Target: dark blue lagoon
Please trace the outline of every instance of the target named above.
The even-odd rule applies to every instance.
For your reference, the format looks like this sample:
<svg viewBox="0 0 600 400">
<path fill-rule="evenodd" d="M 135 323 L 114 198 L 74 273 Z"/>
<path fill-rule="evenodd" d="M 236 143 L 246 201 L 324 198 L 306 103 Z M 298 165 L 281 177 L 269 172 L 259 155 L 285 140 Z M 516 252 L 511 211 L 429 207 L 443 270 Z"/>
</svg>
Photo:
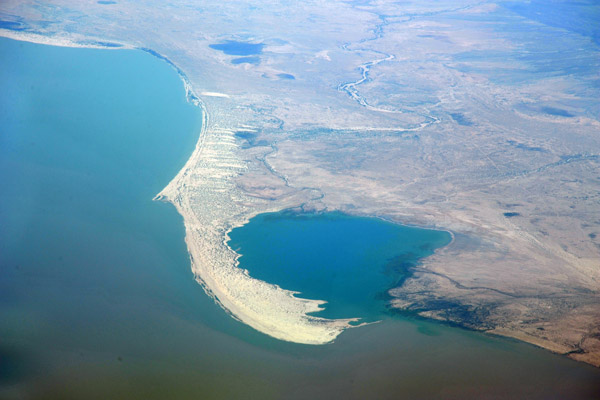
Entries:
<svg viewBox="0 0 600 400">
<path fill-rule="evenodd" d="M 411 268 L 417 265 L 421 259 L 433 254 L 434 250 L 450 243 L 451 235 L 445 232 L 398 225 L 378 219 L 348 216 L 340 213 L 302 214 L 291 212 L 258 215 L 245 226 L 233 230 L 230 234 L 230 247 L 241 254 L 240 267 L 248 270 L 251 276 L 280 286 L 285 289 L 301 292 L 299 297 L 327 300 L 326 309 L 316 315 L 328 318 L 344 318 L 359 317 L 366 321 L 379 320 L 385 315 L 386 291 L 397 286 L 411 273 Z"/>
<path fill-rule="evenodd" d="M 185 91 L 175 69 L 163 60 L 143 51 L 75 49 L 45 46 L 0 39 L 0 255 L 0 398 L 13 399 L 364 399 L 595 398 L 600 371 L 524 344 L 407 317 L 388 318 L 380 323 L 346 331 L 330 346 L 310 346 L 276 341 L 234 320 L 219 308 L 194 281 L 185 244 L 182 220 L 171 205 L 150 201 L 184 164 L 194 148 L 201 122 L 200 110 L 187 103 Z M 311 232 L 315 225 L 340 237 L 320 254 L 336 261 L 332 248 L 340 255 L 338 278 L 352 286 L 351 272 L 359 275 L 373 292 L 346 293 L 315 285 L 314 297 L 335 293 L 341 302 L 329 311 L 333 315 L 378 313 L 381 302 L 370 295 L 401 279 L 404 268 L 448 241 L 444 232 L 413 230 L 422 236 L 402 240 L 403 229 L 380 221 L 329 215 L 308 217 L 299 224 Z M 238 235 L 266 226 L 284 231 L 288 238 L 300 238 L 307 233 L 288 231 L 298 223 L 295 216 L 262 216 L 234 232 Z M 252 266 L 252 273 L 262 272 L 267 279 L 295 281 L 266 265 Z M 243 243 L 244 258 L 251 258 L 261 244 L 260 239 Z M 301 252 L 305 239 L 284 243 L 287 255 Z M 371 258 L 378 261 L 368 272 L 351 262 Z M 359 227 L 371 235 L 366 238 L 356 231 L 353 239 L 345 231 Z M 313 285 L 295 271 L 299 284 Z M 380 249 L 369 254 L 365 242 Z M 313 278 L 332 270 L 317 271 L 314 264 Z M 397 241 L 408 248 L 398 252 Z"/>
<path fill-rule="evenodd" d="M 233 64 L 244 64 L 244 63 L 256 65 L 260 63 L 260 58 L 258 57 L 250 56 L 248 57 L 243 57 L 232 59 L 231 62 Z"/>
<path fill-rule="evenodd" d="M 238 41 L 228 40 L 222 43 L 213 44 L 209 45 L 210 48 L 221 51 L 227 55 L 248 56 L 256 55 L 261 54 L 264 44 L 260 43 L 251 43 Z"/>
<path fill-rule="evenodd" d="M 277 76 L 282 79 L 292 80 L 296 80 L 295 79 L 294 75 L 289 74 L 285 73 L 284 73 L 277 74 Z"/>
</svg>

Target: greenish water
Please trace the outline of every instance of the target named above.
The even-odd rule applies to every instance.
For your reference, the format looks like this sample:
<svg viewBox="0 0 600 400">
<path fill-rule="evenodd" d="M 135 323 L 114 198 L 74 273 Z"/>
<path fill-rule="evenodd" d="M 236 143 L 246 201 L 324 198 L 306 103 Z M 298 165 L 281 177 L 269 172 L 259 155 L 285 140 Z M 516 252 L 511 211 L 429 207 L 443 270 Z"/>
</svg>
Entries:
<svg viewBox="0 0 600 400">
<path fill-rule="evenodd" d="M 448 244 L 451 239 L 450 233 L 398 225 L 373 218 L 352 217 L 338 213 L 306 214 L 285 212 L 260 215 L 254 218 L 246 225 L 231 232 L 229 246 L 241 254 L 239 267 L 249 270 L 250 275 L 261 280 L 277 284 L 283 288 L 300 292 L 302 297 L 327 301 L 326 309 L 316 314 L 328 318 L 346 318 L 359 317 L 364 321 L 374 321 L 384 317 L 387 290 L 397 286 L 410 274 L 410 268 L 418 264 L 419 260 L 432 254 L 435 249 Z"/>
<path fill-rule="evenodd" d="M 537 398 L 596 398 L 599 370 L 524 344 L 410 318 L 387 318 L 381 323 L 347 331 L 331 346 L 305 346 L 273 340 L 230 318 L 209 299 L 193 279 L 185 247 L 183 223 L 172 206 L 150 201 L 191 155 L 200 128 L 201 114 L 186 102 L 184 89 L 175 71 L 164 62 L 141 51 L 71 49 L 0 40 L 0 184 L 0 399 L 163 399 L 168 398 L 277 399 L 336 398 L 419 399 Z M 248 258 L 253 249 L 243 249 Z"/>
</svg>

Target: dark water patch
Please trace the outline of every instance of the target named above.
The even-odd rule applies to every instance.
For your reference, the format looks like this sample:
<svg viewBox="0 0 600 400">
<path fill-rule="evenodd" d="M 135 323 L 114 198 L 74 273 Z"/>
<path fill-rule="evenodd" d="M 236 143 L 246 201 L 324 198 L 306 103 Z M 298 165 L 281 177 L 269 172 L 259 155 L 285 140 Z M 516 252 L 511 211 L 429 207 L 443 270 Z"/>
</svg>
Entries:
<svg viewBox="0 0 600 400">
<path fill-rule="evenodd" d="M 28 26 L 22 22 L 16 21 L 10 21 L 0 20 L 0 28 L 15 31 L 23 31 L 28 29 Z"/>
<path fill-rule="evenodd" d="M 215 44 L 210 44 L 209 47 L 213 49 L 221 51 L 227 55 L 248 56 L 256 55 L 261 54 L 264 44 L 260 43 L 251 43 L 235 41 L 231 40 L 224 41 L 226 42 Z"/>
<path fill-rule="evenodd" d="M 245 143 L 242 147 L 246 149 L 246 148 L 255 147 L 268 147 L 272 144 L 269 141 L 265 140 L 256 140 L 252 141 L 248 141 L 246 145 Z"/>
<path fill-rule="evenodd" d="M 110 5 L 117 4 L 117 2 L 116 1 L 106 0 L 100 0 L 96 2 L 99 4 L 106 5 Z"/>
<path fill-rule="evenodd" d="M 444 232 L 397 225 L 374 218 L 354 217 L 338 213 L 300 213 L 289 211 L 256 216 L 246 225 L 231 232 L 229 246 L 240 251 L 240 267 L 249 270 L 251 276 L 280 286 L 285 289 L 301 292 L 302 297 L 327 301 L 326 309 L 316 315 L 331 318 L 361 317 L 370 320 L 380 318 L 385 312 L 385 293 L 391 288 L 402 283 L 422 258 L 432 254 L 434 250 L 450 242 L 450 234 Z"/>
<path fill-rule="evenodd" d="M 541 111 L 547 114 L 558 116 L 567 117 L 574 117 L 574 115 L 563 109 L 561 109 L 553 107 L 546 106 L 541 108 Z"/>
<path fill-rule="evenodd" d="M 391 258 L 386 264 L 384 268 L 384 274 L 394 277 L 395 281 L 388 289 L 395 287 L 399 287 L 403 285 L 405 281 L 413 275 L 414 269 L 418 264 L 419 255 L 414 253 L 407 253 Z M 425 254 L 434 252 L 428 249 Z M 385 291 L 386 295 L 387 298 L 387 291 Z"/>
<path fill-rule="evenodd" d="M 123 45 L 116 43 L 100 41 L 96 41 L 91 43 L 93 44 L 104 47 L 113 48 L 118 48 L 123 47 Z"/>
<path fill-rule="evenodd" d="M 421 313 L 435 312 L 441 319 L 438 323 L 451 327 L 478 330 L 486 330 L 495 328 L 489 321 L 490 308 L 486 306 L 482 306 L 476 307 L 471 305 L 449 300 L 437 298 L 434 296 L 425 296 L 420 301 L 411 303 L 408 307 L 401 309 L 389 307 L 387 309 L 388 314 L 423 321 L 428 321 L 428 319 L 421 316 Z"/>
<path fill-rule="evenodd" d="M 31 376 L 31 372 L 33 368 L 29 357 L 13 348 L 0 344 L 0 385 L 9 384 L 14 384 L 26 378 Z"/>
<path fill-rule="evenodd" d="M 512 208 L 521 206 L 523 204 L 517 203 L 506 203 L 505 202 L 504 207 L 508 208 Z"/>
<path fill-rule="evenodd" d="M 527 151 L 538 152 L 547 152 L 547 150 L 541 147 L 535 146 L 531 146 L 512 140 L 507 140 L 507 143 L 519 149 Z"/>
<path fill-rule="evenodd" d="M 508 218 L 516 217 L 521 215 L 520 213 L 516 212 L 507 212 L 503 213 L 504 216 Z"/>
<path fill-rule="evenodd" d="M 257 134 L 253 132 L 243 131 L 236 131 L 234 136 L 244 141 L 241 147 L 246 148 L 258 146 L 270 146 L 269 142 L 263 139 L 258 139 Z"/>
<path fill-rule="evenodd" d="M 461 113 L 450 113 L 451 117 L 460 125 L 467 126 L 472 126 L 473 124 L 473 122 Z"/>
<path fill-rule="evenodd" d="M 245 63 L 249 64 L 258 65 L 260 62 L 260 57 L 248 56 L 250 57 L 244 57 L 232 59 L 231 62 L 233 64 L 241 64 Z"/>
<path fill-rule="evenodd" d="M 244 131 L 238 131 L 236 132 L 235 132 L 234 136 L 242 139 L 250 141 L 257 137 L 256 133 L 252 132 Z"/>
<path fill-rule="evenodd" d="M 597 234 L 595 233 L 591 233 L 587 235 L 591 238 L 589 239 L 595 239 L 597 236 Z"/>
<path fill-rule="evenodd" d="M 295 76 L 290 74 L 284 73 L 277 74 L 277 76 L 282 79 L 295 80 Z"/>
</svg>

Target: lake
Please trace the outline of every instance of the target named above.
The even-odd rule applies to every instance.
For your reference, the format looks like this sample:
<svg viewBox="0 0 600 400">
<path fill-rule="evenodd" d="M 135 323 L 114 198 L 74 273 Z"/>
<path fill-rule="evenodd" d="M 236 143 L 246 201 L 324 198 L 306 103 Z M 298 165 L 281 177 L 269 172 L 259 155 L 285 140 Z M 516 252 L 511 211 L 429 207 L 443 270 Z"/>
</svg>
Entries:
<svg viewBox="0 0 600 400">
<path fill-rule="evenodd" d="M 300 345 L 275 340 L 239 323 L 214 304 L 193 278 L 185 245 L 183 222 L 172 206 L 150 200 L 175 176 L 192 152 L 201 127 L 201 110 L 186 102 L 186 93 L 177 72 L 167 63 L 143 51 L 60 48 L 0 39 L 0 86 L 0 183 L 0 398 L 53 399 L 76 398 L 94 399 L 235 398 L 245 399 L 312 398 L 444 399 L 513 398 L 594 398 L 600 371 L 529 345 L 410 317 L 383 315 L 382 322 L 344 332 L 334 344 L 321 346 Z M 331 292 L 315 285 L 311 296 L 331 295 L 331 316 L 359 312 L 365 318 L 378 318 L 385 299 L 377 296 L 386 285 L 402 278 L 404 268 L 448 241 L 446 233 L 397 226 L 377 220 L 339 215 L 297 216 L 284 213 L 259 216 L 231 233 L 239 245 L 243 264 L 260 255 L 283 260 L 296 277 L 270 269 L 275 264 L 254 262 L 250 271 L 308 292 L 310 285 L 298 278 L 300 258 L 290 264 L 290 256 L 308 257 L 300 246 L 317 246 L 328 231 L 340 257 L 337 261 L 328 247 L 324 252 L 310 247 L 310 256 L 338 269 Z M 278 229 L 282 247 L 264 247 L 264 240 L 249 238 L 248 231 L 274 235 Z M 353 271 L 375 281 L 359 299 L 361 283 L 353 280 Z M 399 252 L 404 228 L 416 235 L 409 250 Z M 369 238 L 349 236 L 346 231 L 356 227 L 374 230 Z M 363 261 L 373 259 L 377 271 L 366 271 Z M 349 242 L 365 251 L 360 257 L 349 249 Z M 312 278 L 332 272 L 318 270 L 315 263 Z M 318 226 L 317 238 L 307 237 Z M 358 292 L 341 290 L 349 284 Z M 370 245 L 389 250 L 368 250 Z"/>
<path fill-rule="evenodd" d="M 230 40 L 226 40 L 225 42 L 212 44 L 209 45 L 210 48 L 221 51 L 225 54 L 229 55 L 244 56 L 249 56 L 261 54 L 263 49 L 264 45 L 263 43 L 252 43 Z"/>
<path fill-rule="evenodd" d="M 450 233 L 399 225 L 372 218 L 353 217 L 339 213 L 325 213 L 319 214 L 284 212 L 259 215 L 242 228 L 234 229 L 230 234 L 229 246 L 241 255 L 239 267 L 249 270 L 250 275 L 261 280 L 277 284 L 285 289 L 301 292 L 301 297 L 328 301 L 325 310 L 314 315 L 329 318 L 348 318 L 359 317 L 366 322 L 376 321 L 385 317 L 386 291 L 397 286 L 410 274 L 410 268 L 418 264 L 420 259 L 432 254 L 435 249 L 448 244 L 451 240 Z"/>
</svg>

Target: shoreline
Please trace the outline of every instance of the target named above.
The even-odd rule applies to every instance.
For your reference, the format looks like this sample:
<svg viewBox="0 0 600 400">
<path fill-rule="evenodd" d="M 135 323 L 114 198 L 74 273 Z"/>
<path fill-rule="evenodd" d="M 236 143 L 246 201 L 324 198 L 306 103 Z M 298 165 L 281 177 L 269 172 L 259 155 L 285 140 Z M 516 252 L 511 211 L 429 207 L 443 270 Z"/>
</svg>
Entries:
<svg viewBox="0 0 600 400">
<path fill-rule="evenodd" d="M 261 332 L 281 340 L 307 344 L 323 344 L 331 342 L 346 329 L 359 326 L 349 324 L 359 319 L 345 319 L 333 320 L 307 315 L 321 310 L 323 301 L 304 299 L 296 296 L 297 292 L 286 290 L 272 284 L 252 278 L 246 271 L 239 268 L 239 256 L 227 244 L 231 230 L 243 225 L 255 215 L 269 211 L 278 211 L 263 203 L 254 208 L 238 206 L 227 199 L 244 197 L 243 193 L 235 189 L 232 179 L 245 169 L 245 165 L 235 154 L 236 145 L 233 131 L 225 129 L 211 129 L 211 119 L 205 103 L 199 100 L 203 113 L 203 126 L 195 150 L 186 164 L 173 179 L 154 199 L 172 203 L 183 218 L 186 231 L 186 242 L 193 272 L 197 281 L 211 298 L 232 317 Z M 186 191 L 201 187 L 205 190 L 198 199 Z M 210 205 L 220 204 L 221 212 L 212 214 Z M 204 207 L 193 207 L 194 200 L 200 200 Z M 227 101 L 226 97 L 217 97 L 214 101 Z M 213 161 L 207 164 L 206 159 Z"/>
<path fill-rule="evenodd" d="M 198 223 L 202 222 L 190 203 L 190 198 L 185 199 L 186 193 L 181 191 L 182 188 L 188 189 L 185 185 L 191 183 L 190 176 L 195 175 L 195 166 L 202 164 L 201 153 L 209 146 L 219 146 L 230 147 L 235 140 L 232 129 L 216 130 L 209 130 L 210 116 L 205 103 L 195 95 L 191 84 L 184 73 L 167 58 L 159 54 L 148 53 L 170 64 L 178 73 L 183 82 L 188 100 L 201 108 L 203 123 L 195 149 L 185 165 L 164 189 L 155 196 L 153 200 L 171 202 L 183 218 L 186 231 L 185 241 L 195 277 L 207 294 L 229 314 L 234 318 L 262 332 L 282 340 L 292 341 L 272 326 L 278 325 L 275 321 L 267 319 L 264 326 L 258 319 L 243 315 L 245 309 L 237 307 L 227 297 L 231 294 L 226 291 L 219 292 L 221 282 L 217 281 L 218 277 L 208 274 L 206 268 L 198 264 L 206 257 L 209 246 L 205 243 L 203 247 L 198 247 L 196 241 L 203 241 L 202 231 Z M 231 262 L 231 253 L 236 254 L 226 244 L 231 230 L 246 223 L 251 217 L 271 210 L 267 204 L 262 204 L 253 210 L 245 209 L 238 210 L 228 218 L 210 219 L 211 231 L 210 244 L 218 244 L 213 250 L 225 250 Z M 0 29 L 0 35 L 10 39 L 63 47 L 92 48 L 113 50 L 128 49 L 146 50 L 121 43 L 121 47 L 104 46 L 99 43 L 82 43 L 65 37 L 59 38 L 33 33 Z M 263 282 L 262 288 L 270 293 L 278 293 L 277 297 L 283 295 L 283 302 L 289 304 L 299 324 L 316 325 L 321 328 L 324 319 L 316 317 L 303 318 L 309 310 L 322 304 L 314 300 L 310 301 L 295 297 L 293 292 L 284 290 L 276 286 Z M 561 345 L 548 341 L 541 344 L 537 337 L 530 336 L 515 330 L 502 329 L 490 334 L 514 338 L 554 352 L 553 348 Z M 309 344 L 323 344 L 332 342 L 344 330 L 357 325 L 349 325 L 350 320 L 338 320 L 339 324 L 330 324 L 325 331 L 318 329 L 328 340 Z M 231 172 L 230 168 L 243 168 L 243 161 L 234 158 L 225 160 L 234 164 L 225 164 L 212 176 L 220 179 L 224 176 L 230 179 L 237 174 Z M 239 270 L 244 276 L 244 271 L 238 268 L 237 255 L 233 259 L 233 264 L 226 268 Z M 257 281 L 246 274 L 246 277 L 236 275 L 235 278 L 247 283 L 247 279 Z M 226 200 L 231 192 L 210 199 L 222 198 Z M 209 134 L 215 143 L 205 144 Z M 214 102 L 227 101 L 227 98 L 215 98 Z M 453 238 L 446 248 L 454 242 L 454 233 L 449 231 Z M 174 182 L 181 183 L 178 187 L 174 187 Z M 263 331 L 271 329 L 275 334 Z M 430 320 L 436 320 L 436 318 L 424 317 Z M 290 325 L 284 331 L 292 329 Z M 217 192 L 222 188 L 216 186 Z M 565 356 L 569 353 L 559 352 Z M 235 196 L 243 196 L 240 192 Z M 386 219 L 376 215 L 376 218 Z M 464 329 L 477 330 L 466 327 Z M 210 156 L 219 156 L 211 153 Z M 230 307 L 238 312 L 232 311 Z"/>
<path fill-rule="evenodd" d="M 226 205 L 232 197 L 243 197 L 242 193 L 236 190 L 231 180 L 247 168 L 232 150 L 236 147 L 233 129 L 211 129 L 210 113 L 205 102 L 196 96 L 186 75 L 171 61 L 157 52 L 126 45 L 115 47 L 84 43 L 64 38 L 55 38 L 34 33 L 18 33 L 0 28 L 0 35 L 11 39 L 41 44 L 65 47 L 106 49 L 136 49 L 150 54 L 166 62 L 176 70 L 184 85 L 187 99 L 201 109 L 203 123 L 194 150 L 184 166 L 167 185 L 152 199 L 172 203 L 183 219 L 186 232 L 185 239 L 194 276 L 205 292 L 210 297 L 230 316 L 263 333 L 281 340 L 314 345 L 330 343 L 346 329 L 362 326 L 349 324 L 358 320 L 357 318 L 333 320 L 307 315 L 321 310 L 322 301 L 295 297 L 296 293 L 250 277 L 246 272 L 238 267 L 238 255 L 226 245 L 230 230 L 245 223 L 251 217 L 265 211 L 278 211 L 266 205 L 253 210 L 230 207 L 227 209 L 241 214 L 224 216 L 210 213 L 211 205 L 215 204 Z M 205 191 L 204 206 L 195 211 L 190 205 L 193 196 L 182 193 L 182 189 L 199 188 L 204 183 L 210 183 L 212 187 Z M 213 165 L 208 163 L 200 155 L 208 151 Z M 207 178 L 207 182 L 193 181 L 197 175 Z M 217 96 L 214 101 L 228 101 L 229 97 Z M 204 169 L 208 174 L 198 173 L 198 169 Z"/>
</svg>

